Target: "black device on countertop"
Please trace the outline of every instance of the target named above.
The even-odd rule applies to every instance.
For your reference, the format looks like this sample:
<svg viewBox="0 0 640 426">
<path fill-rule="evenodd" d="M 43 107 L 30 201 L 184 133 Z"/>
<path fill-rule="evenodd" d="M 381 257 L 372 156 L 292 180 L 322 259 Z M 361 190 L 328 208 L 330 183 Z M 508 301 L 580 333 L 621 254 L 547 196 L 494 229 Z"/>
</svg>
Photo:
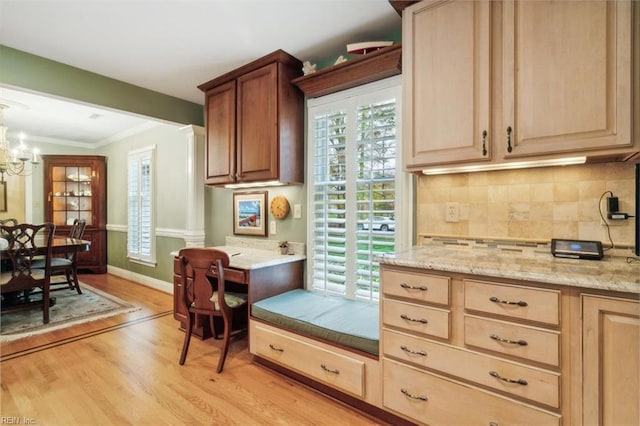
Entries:
<svg viewBox="0 0 640 426">
<path fill-rule="evenodd" d="M 604 257 L 602 243 L 598 241 L 574 240 L 556 239 L 551 239 L 551 252 L 555 257 L 559 257 L 579 259 L 599 260 Z"/>
</svg>

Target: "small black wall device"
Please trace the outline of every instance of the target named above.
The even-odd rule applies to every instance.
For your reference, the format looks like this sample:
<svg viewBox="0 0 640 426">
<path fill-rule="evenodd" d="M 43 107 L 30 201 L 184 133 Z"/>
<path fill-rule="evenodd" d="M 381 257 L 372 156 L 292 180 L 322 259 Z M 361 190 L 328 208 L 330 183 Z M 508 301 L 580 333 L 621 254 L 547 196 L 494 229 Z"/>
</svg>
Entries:
<svg viewBox="0 0 640 426">
<path fill-rule="evenodd" d="M 603 258 L 603 249 L 601 241 L 570 240 L 558 239 L 551 239 L 551 252 L 555 257 L 559 257 L 579 259 L 599 260 Z"/>
</svg>

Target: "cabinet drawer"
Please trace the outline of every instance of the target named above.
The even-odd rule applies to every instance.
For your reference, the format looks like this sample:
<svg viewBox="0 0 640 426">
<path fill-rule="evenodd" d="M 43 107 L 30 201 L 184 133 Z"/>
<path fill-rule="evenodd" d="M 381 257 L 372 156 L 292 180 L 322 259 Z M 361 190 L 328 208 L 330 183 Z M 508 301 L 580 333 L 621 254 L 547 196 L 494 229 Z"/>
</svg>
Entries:
<svg viewBox="0 0 640 426">
<path fill-rule="evenodd" d="M 559 366 L 560 348 L 560 336 L 559 332 L 530 327 L 512 323 L 465 315 L 464 322 L 464 340 L 465 344 L 525 359 L 555 366 Z"/>
<path fill-rule="evenodd" d="M 559 325 L 560 309 L 560 291 L 502 284 L 471 280 L 464 280 L 464 299 L 465 309 L 500 315 L 520 319 L 555 325 Z"/>
<path fill-rule="evenodd" d="M 384 268 L 382 272 L 383 292 L 385 295 L 389 295 L 412 299 L 417 301 L 433 303 L 445 305 L 449 305 L 450 285 L 451 278 L 447 277 L 417 273 L 406 271 L 392 270 Z"/>
<path fill-rule="evenodd" d="M 410 332 L 420 333 L 445 339 L 449 339 L 450 329 L 450 311 L 448 310 L 433 308 L 409 303 L 386 299 L 382 300 L 382 319 L 384 324 L 390 326 L 397 327 Z"/>
<path fill-rule="evenodd" d="M 467 350 L 383 329 L 383 352 L 386 356 L 425 367 L 472 382 L 555 408 L 559 408 L 560 392 L 560 378 L 559 374 Z M 521 381 L 519 383 L 507 382 L 508 379 Z"/>
<path fill-rule="evenodd" d="M 361 398 L 364 398 L 364 362 L 356 359 L 346 357 L 266 329 L 258 325 L 255 329 L 255 353 L 258 355 L 297 371 L 318 381 Z"/>
<path fill-rule="evenodd" d="M 487 425 L 491 424 L 502 425 L 560 425 L 560 416 L 483 391 L 476 388 L 445 379 L 393 361 L 384 359 L 383 364 L 383 405 L 389 409 L 422 423 L 436 425 Z"/>
</svg>

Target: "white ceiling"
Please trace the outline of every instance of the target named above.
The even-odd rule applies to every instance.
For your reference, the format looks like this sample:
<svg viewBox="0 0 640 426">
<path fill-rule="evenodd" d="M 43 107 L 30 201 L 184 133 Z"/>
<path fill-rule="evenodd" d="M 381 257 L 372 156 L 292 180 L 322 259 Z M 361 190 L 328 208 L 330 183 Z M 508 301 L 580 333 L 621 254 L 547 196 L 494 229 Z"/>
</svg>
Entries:
<svg viewBox="0 0 640 426">
<path fill-rule="evenodd" d="M 346 53 L 346 43 L 380 39 L 400 31 L 401 18 L 386 0 L 112 0 L 50 0 L 34 1 L 0 0 L 0 44 L 142 87 L 203 105 L 203 94 L 197 89 L 198 85 L 277 49 L 282 49 L 304 61 L 322 62 Z M 26 132 L 27 140 L 90 146 L 106 143 L 118 135 L 147 124 L 145 120 L 131 115 L 24 92 L 0 86 L 0 102 L 11 106 L 4 114 L 9 137 L 15 139 L 18 131 Z M 89 119 L 94 114 L 100 114 L 99 118 Z"/>
</svg>

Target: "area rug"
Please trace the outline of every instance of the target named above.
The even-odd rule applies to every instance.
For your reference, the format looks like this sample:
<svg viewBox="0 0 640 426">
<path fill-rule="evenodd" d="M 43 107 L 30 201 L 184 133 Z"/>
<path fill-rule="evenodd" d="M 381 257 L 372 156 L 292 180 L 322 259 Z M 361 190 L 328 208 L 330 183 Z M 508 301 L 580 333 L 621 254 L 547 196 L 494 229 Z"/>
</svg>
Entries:
<svg viewBox="0 0 640 426">
<path fill-rule="evenodd" d="M 42 323 L 42 310 L 37 308 L 20 311 L 2 313 L 0 320 L 0 342 L 7 342 L 72 326 L 78 324 L 97 320 L 124 313 L 132 312 L 140 309 L 116 297 L 82 283 L 80 283 L 83 293 L 79 294 L 74 290 L 51 291 L 51 296 L 57 298 L 54 306 L 50 308 L 50 321 L 47 325 Z"/>
</svg>

